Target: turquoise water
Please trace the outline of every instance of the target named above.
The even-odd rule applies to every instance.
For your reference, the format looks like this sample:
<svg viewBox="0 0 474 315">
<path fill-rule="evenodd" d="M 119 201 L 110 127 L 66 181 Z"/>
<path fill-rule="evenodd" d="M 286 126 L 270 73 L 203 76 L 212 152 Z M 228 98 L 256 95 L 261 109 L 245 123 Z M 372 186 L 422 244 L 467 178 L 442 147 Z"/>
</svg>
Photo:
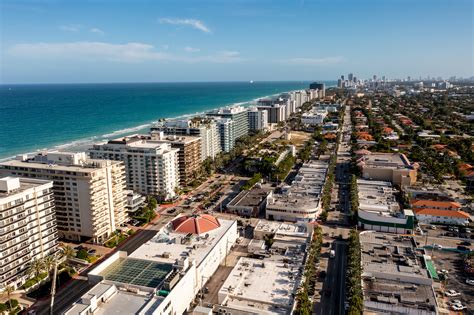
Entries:
<svg viewBox="0 0 474 315">
<path fill-rule="evenodd" d="M 309 82 L 238 82 L 227 82 L 223 83 L 166 83 L 98 84 L 36 85 L 0 85 L 0 118 L 2 125 L 0 129 L 0 159 L 10 157 L 16 154 L 30 152 L 41 149 L 52 148 L 72 149 L 85 148 L 93 142 L 102 140 L 147 129 L 150 123 L 161 118 L 167 118 L 196 113 L 236 103 L 247 102 L 257 98 L 291 90 L 307 88 Z M 326 82 L 328 86 L 334 82 Z"/>
</svg>

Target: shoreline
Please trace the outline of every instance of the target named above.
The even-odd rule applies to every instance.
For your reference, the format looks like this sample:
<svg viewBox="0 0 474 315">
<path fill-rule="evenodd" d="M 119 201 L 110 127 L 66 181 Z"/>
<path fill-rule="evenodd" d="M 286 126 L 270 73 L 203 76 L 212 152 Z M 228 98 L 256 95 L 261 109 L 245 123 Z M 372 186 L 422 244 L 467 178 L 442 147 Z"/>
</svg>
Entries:
<svg viewBox="0 0 474 315">
<path fill-rule="evenodd" d="M 2 162 L 14 159 L 19 155 L 29 155 L 44 151 L 70 151 L 75 152 L 84 151 L 95 143 L 99 143 L 107 141 L 113 138 L 135 134 L 150 128 L 150 127 L 158 122 L 158 120 L 154 120 L 137 126 L 117 130 L 108 133 L 75 140 L 69 142 L 38 149 L 28 152 L 18 153 L 5 158 L 0 157 L 0 162 Z M 223 108 L 235 106 L 241 106 L 248 107 L 253 103 L 261 99 L 295 91 L 298 90 L 291 90 L 287 91 L 284 91 L 269 95 L 261 96 L 248 101 L 241 102 L 237 102 L 213 108 L 199 112 L 192 113 L 171 117 L 165 117 L 166 120 L 184 119 L 205 114 L 207 112 Z"/>
</svg>

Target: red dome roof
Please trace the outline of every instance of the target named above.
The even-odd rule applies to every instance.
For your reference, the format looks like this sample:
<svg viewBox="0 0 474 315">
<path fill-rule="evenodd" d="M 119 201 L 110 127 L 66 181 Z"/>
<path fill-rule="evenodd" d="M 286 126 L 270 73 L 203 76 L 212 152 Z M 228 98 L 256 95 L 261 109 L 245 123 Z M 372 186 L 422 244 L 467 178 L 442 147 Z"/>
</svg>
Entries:
<svg viewBox="0 0 474 315">
<path fill-rule="evenodd" d="M 175 232 L 183 233 L 187 233 L 200 234 L 208 232 L 220 227 L 220 224 L 216 217 L 206 214 L 200 214 L 202 215 L 182 216 L 177 218 L 172 221 L 172 225 Z"/>
</svg>

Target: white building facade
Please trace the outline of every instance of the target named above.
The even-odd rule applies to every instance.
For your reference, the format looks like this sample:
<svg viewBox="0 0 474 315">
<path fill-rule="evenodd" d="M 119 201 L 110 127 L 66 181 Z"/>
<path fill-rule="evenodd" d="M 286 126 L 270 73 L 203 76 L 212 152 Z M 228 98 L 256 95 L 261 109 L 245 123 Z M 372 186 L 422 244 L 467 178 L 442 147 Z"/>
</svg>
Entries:
<svg viewBox="0 0 474 315">
<path fill-rule="evenodd" d="M 59 237 L 73 241 L 89 241 L 101 243 L 107 240 L 128 218 L 126 211 L 126 195 L 124 191 L 126 186 L 125 169 L 122 162 L 106 160 L 97 160 L 87 159 L 85 152 L 76 153 L 64 152 L 49 152 L 38 154 L 32 157 L 20 156 L 16 159 L 0 163 L 0 175 L 16 176 L 52 180 L 56 212 L 56 220 Z"/>
<path fill-rule="evenodd" d="M 138 137 L 127 137 L 119 139 L 113 140 L 107 143 L 94 145 L 88 152 L 91 158 L 113 160 L 124 162 L 126 172 L 127 188 L 145 195 L 159 195 L 167 199 L 173 198 L 176 194 L 176 190 L 179 186 L 179 178 L 178 149 L 174 148 L 168 143 L 158 143 L 142 139 Z"/>
<path fill-rule="evenodd" d="M 53 181 L 16 177 L 2 177 L 0 181 L 0 246 L 1 250 L 0 261 L 0 291 L 4 290 L 7 285 L 18 289 L 28 278 L 27 269 L 30 263 L 36 260 L 44 258 L 56 251 L 58 235 L 56 225 L 53 192 Z"/>
</svg>

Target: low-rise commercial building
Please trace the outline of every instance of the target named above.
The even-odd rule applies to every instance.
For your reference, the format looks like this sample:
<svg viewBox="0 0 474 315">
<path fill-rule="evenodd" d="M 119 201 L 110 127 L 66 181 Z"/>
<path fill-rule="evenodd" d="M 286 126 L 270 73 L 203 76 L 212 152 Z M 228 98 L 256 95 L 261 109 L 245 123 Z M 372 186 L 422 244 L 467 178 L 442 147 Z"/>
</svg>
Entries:
<svg viewBox="0 0 474 315">
<path fill-rule="evenodd" d="M 400 205 L 397 201 L 395 195 L 398 191 L 392 187 L 391 182 L 379 181 L 374 181 L 358 179 L 357 184 L 359 205 L 358 214 L 358 226 L 364 229 L 386 232 L 406 234 L 412 234 L 414 227 L 414 215 L 412 211 L 407 209 L 405 210 L 400 208 Z"/>
<path fill-rule="evenodd" d="M 128 218 L 126 211 L 126 196 L 124 191 L 126 186 L 125 168 L 123 162 L 107 160 L 87 159 L 85 152 L 76 153 L 64 152 L 49 152 L 37 154 L 31 157 L 24 155 L 20 156 L 16 159 L 0 163 L 0 175 L 16 176 L 50 180 L 53 181 L 53 191 L 55 204 L 57 228 L 60 237 L 74 241 L 91 241 L 100 243 L 106 241 Z"/>
<path fill-rule="evenodd" d="M 165 199 L 173 198 L 176 194 L 176 190 L 179 186 L 179 164 L 178 162 L 179 148 L 173 148 L 170 143 L 148 141 L 145 136 L 137 135 L 133 135 L 108 141 L 108 143 L 96 144 L 88 150 L 90 157 L 96 159 L 103 159 L 120 161 L 124 162 L 127 182 L 127 188 L 136 192 L 146 195 L 152 195 L 161 196 Z"/>
<path fill-rule="evenodd" d="M 225 263 L 226 257 L 238 236 L 236 221 L 224 220 L 217 219 L 209 215 L 195 215 L 193 216 L 178 216 L 166 226 L 161 229 L 156 236 L 129 255 L 125 252 L 117 252 L 95 268 L 88 275 L 89 281 L 98 283 L 69 309 L 64 313 L 68 315 L 91 314 L 112 314 L 116 313 L 129 314 L 181 314 L 188 311 L 197 294 L 202 290 L 205 284 L 217 269 L 220 264 Z"/>
<path fill-rule="evenodd" d="M 421 209 L 416 212 L 416 217 L 419 222 L 428 224 L 435 223 L 445 224 L 452 225 L 468 225 L 472 221 L 471 216 L 467 213 L 463 211 L 457 210 L 450 210 L 428 209 Z"/>
<path fill-rule="evenodd" d="M 8 286 L 18 288 L 25 283 L 29 276 L 27 268 L 33 261 L 45 258 L 56 251 L 58 236 L 57 232 L 52 188 L 54 182 L 47 180 L 13 177 L 2 177 L 0 181 L 0 247 L 1 251 L 0 260 L 0 292 Z"/>
<path fill-rule="evenodd" d="M 280 193 L 271 192 L 267 199 L 266 218 L 272 220 L 297 221 L 314 221 L 322 211 L 322 204 L 321 197 L 322 191 L 326 178 L 328 166 L 327 162 L 319 161 L 313 161 L 303 165 L 300 169 L 290 187 L 285 185 Z"/>
<path fill-rule="evenodd" d="M 411 163 L 404 154 L 396 153 L 378 153 L 372 152 L 359 157 L 357 165 L 362 169 L 362 178 L 375 180 L 390 181 L 393 185 L 407 186 L 412 185 L 416 182 L 418 163 Z"/>
<path fill-rule="evenodd" d="M 238 195 L 227 204 L 227 208 L 231 211 L 245 217 L 258 217 L 259 215 L 264 213 L 266 206 L 267 202 L 267 198 L 271 190 L 256 186 L 249 190 L 245 190 L 241 191 Z"/>
<path fill-rule="evenodd" d="M 295 297 L 302 280 L 305 251 L 312 231 L 308 231 L 304 226 L 273 222 L 258 222 L 257 228 L 262 231 L 261 235 L 270 234 L 270 230 L 275 230 L 274 241 L 270 248 L 264 248 L 264 240 L 252 240 L 251 243 L 255 243 L 253 254 L 259 255 L 260 259 L 241 257 L 224 282 L 218 293 L 219 308 L 233 314 L 291 314 L 295 306 Z"/>
<path fill-rule="evenodd" d="M 364 300 L 364 313 L 403 314 L 433 315 L 438 314 L 438 307 L 432 281 L 438 277 L 429 256 L 423 255 L 423 251 L 417 248 L 415 240 L 411 237 L 370 231 L 360 232 L 362 275 L 362 284 Z"/>
</svg>

